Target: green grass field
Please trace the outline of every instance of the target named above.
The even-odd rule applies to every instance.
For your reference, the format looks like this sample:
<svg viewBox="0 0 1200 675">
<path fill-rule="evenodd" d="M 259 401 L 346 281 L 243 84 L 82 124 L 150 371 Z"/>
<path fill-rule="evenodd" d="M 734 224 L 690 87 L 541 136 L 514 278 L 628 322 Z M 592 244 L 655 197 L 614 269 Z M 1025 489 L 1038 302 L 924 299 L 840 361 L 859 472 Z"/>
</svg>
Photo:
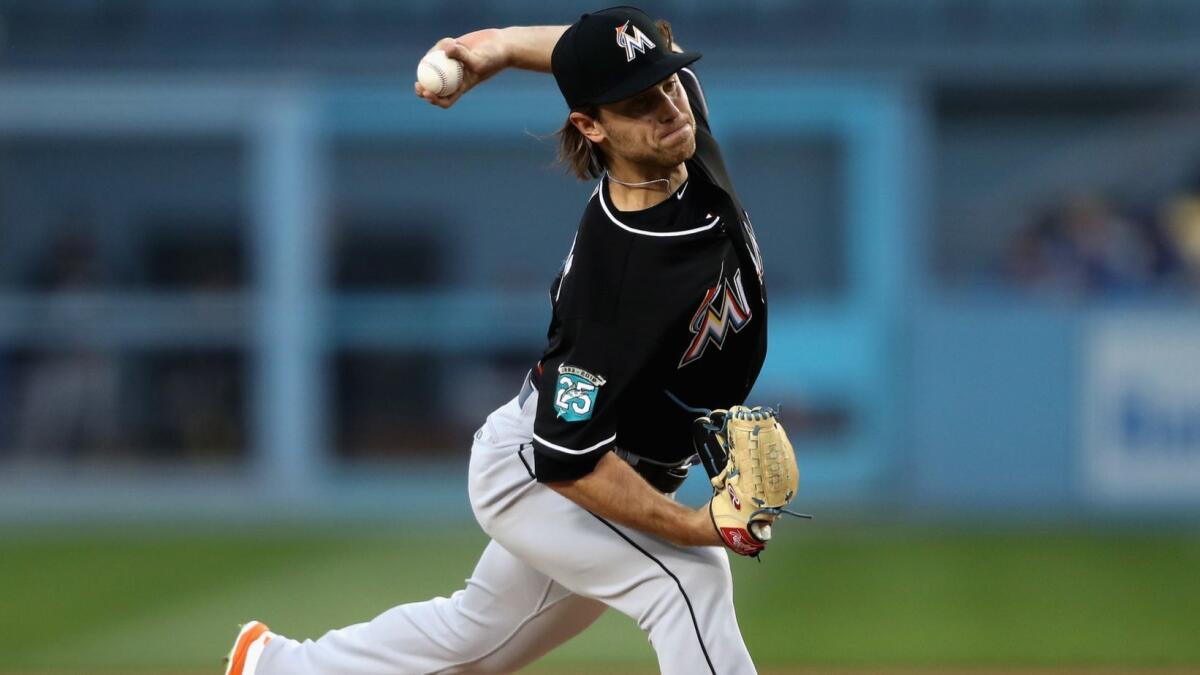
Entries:
<svg viewBox="0 0 1200 675">
<path fill-rule="evenodd" d="M 760 562 L 734 560 L 739 618 L 752 652 L 763 670 L 825 672 L 843 668 L 1054 668 L 1106 666 L 1112 671 L 1200 667 L 1200 534 L 1075 533 L 1067 531 L 977 533 L 826 525 L 790 528 Z M 31 531 L 26 529 L 0 529 L 0 649 L 7 672 L 220 672 L 218 664 L 240 620 L 258 617 L 289 637 L 316 637 L 326 629 L 366 619 L 394 604 L 448 594 L 462 585 L 486 539 L 472 523 L 454 534 L 413 529 L 302 529 L 282 527 L 232 533 L 197 527 Z M 610 612 L 595 626 L 539 663 L 538 672 L 653 672 L 653 653 L 632 621 Z"/>
</svg>

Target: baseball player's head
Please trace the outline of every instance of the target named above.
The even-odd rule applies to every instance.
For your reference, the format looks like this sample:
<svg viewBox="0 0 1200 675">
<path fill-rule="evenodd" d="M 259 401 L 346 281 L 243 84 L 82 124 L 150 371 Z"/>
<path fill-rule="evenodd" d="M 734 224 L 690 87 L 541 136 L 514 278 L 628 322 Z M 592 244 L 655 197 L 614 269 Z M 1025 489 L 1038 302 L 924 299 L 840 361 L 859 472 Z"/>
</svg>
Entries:
<svg viewBox="0 0 1200 675">
<path fill-rule="evenodd" d="M 654 22 L 643 11 L 622 5 L 584 15 L 566 30 L 554 48 L 551 61 L 554 77 L 572 113 L 560 131 L 560 157 L 580 179 L 595 178 L 613 164 L 629 164 L 645 168 L 673 169 L 695 153 L 695 122 L 689 102 L 676 73 L 702 56 L 695 52 L 672 52 L 669 26 L 664 22 Z"/>
</svg>

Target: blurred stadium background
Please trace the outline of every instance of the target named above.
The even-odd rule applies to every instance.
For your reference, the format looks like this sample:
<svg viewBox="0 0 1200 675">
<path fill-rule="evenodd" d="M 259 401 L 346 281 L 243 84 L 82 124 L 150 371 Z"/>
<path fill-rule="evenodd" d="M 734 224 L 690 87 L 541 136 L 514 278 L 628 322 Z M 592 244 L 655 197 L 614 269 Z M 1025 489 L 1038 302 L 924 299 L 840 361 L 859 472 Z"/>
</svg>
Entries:
<svg viewBox="0 0 1200 675">
<path fill-rule="evenodd" d="M 414 64 L 437 38 L 488 26 L 568 22 L 592 7 L 578 2 L 379 0 L 0 0 L 0 672 L 214 673 L 238 622 L 256 616 L 289 635 L 311 637 L 403 602 L 453 592 L 484 545 L 466 504 L 465 470 L 471 434 L 487 412 L 511 396 L 541 347 L 549 311 L 544 292 L 566 252 L 589 189 L 550 165 L 564 108 L 550 77 L 506 72 L 445 112 L 411 96 Z M 1191 0 L 661 0 L 643 6 L 674 23 L 679 42 L 706 53 L 698 65 L 732 172 L 757 226 L 772 292 L 771 354 L 753 398 L 782 404 L 805 471 L 801 504 L 819 520 L 790 526 L 761 564 L 735 560 L 738 601 L 770 610 L 741 620 L 764 672 L 931 671 L 1196 672 L 1200 655 L 1200 3 Z M 630 620 L 610 616 L 533 670 L 564 673 L 651 672 L 653 654 Z M 691 481 L 682 499 L 699 504 L 705 485 Z"/>
</svg>

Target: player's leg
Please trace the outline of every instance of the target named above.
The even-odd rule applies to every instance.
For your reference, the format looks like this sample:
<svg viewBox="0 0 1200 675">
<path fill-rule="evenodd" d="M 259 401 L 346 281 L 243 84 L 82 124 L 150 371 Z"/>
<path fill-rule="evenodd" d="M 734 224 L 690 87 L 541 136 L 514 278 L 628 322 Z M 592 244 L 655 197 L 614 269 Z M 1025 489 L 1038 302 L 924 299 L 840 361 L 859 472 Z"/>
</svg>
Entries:
<svg viewBox="0 0 1200 675">
<path fill-rule="evenodd" d="M 300 642 L 274 637 L 264 650 L 256 675 L 391 675 L 398 673 L 510 672 L 533 660 L 587 627 L 606 609 L 603 604 L 573 594 L 493 541 L 485 550 L 465 589 L 449 597 L 397 606 L 368 622 L 329 632 L 319 640 Z M 495 481 L 477 475 L 484 465 L 477 458 L 507 455 L 528 438 L 522 424 L 522 400 L 514 399 L 493 413 L 476 435 L 471 460 L 472 506 L 505 498 L 506 485 L 513 484 L 518 476 Z"/>
<path fill-rule="evenodd" d="M 532 451 L 528 445 L 505 445 L 496 439 L 521 438 L 522 425 L 530 426 L 536 395 L 518 409 L 500 409 L 481 430 L 471 461 L 471 497 L 478 521 L 493 539 L 535 568 L 577 594 L 599 600 L 635 619 L 652 640 L 662 673 L 692 675 L 699 673 L 741 674 L 754 672 L 754 667 L 740 635 L 733 604 L 731 575 L 725 550 L 711 547 L 680 547 L 651 536 L 603 521 L 554 491 L 536 482 L 532 475 Z"/>
<path fill-rule="evenodd" d="M 649 637 L 658 657 L 660 671 L 666 675 L 706 673 L 737 675 L 756 672 L 743 640 L 735 615 L 729 559 L 723 549 L 712 547 L 679 547 L 652 536 L 605 522 L 549 489 L 537 484 L 506 514 L 488 524 L 489 532 L 503 545 L 575 593 L 597 599 L 633 618 Z"/>
<path fill-rule="evenodd" d="M 678 547 L 651 536 L 609 523 L 603 524 L 635 552 L 637 573 L 633 579 L 614 577 L 595 581 L 593 586 L 603 592 L 609 605 L 636 620 L 639 626 L 647 632 L 656 652 L 660 672 L 665 674 L 688 673 L 753 674 L 755 667 L 742 637 L 735 613 L 728 556 L 724 549 L 713 547 L 691 548 Z"/>
<path fill-rule="evenodd" d="M 398 673 L 509 673 L 523 667 L 587 627 L 607 608 L 602 603 L 573 594 L 493 542 L 486 549 L 466 587 L 449 597 L 393 607 L 370 621 L 328 632 L 318 640 L 300 642 L 279 636 L 269 641 L 256 668 L 256 675 L 394 675 Z"/>
<path fill-rule="evenodd" d="M 543 609 L 536 612 L 518 626 L 508 625 L 510 632 L 506 639 L 479 658 L 444 672 L 451 673 L 512 673 L 528 665 L 580 633 L 598 619 L 608 608 L 605 604 L 596 600 L 571 593 L 559 584 L 547 578 L 548 590 L 541 604 Z M 506 602 L 502 593 L 499 602 Z M 498 549 L 504 549 L 493 543 Z"/>
</svg>

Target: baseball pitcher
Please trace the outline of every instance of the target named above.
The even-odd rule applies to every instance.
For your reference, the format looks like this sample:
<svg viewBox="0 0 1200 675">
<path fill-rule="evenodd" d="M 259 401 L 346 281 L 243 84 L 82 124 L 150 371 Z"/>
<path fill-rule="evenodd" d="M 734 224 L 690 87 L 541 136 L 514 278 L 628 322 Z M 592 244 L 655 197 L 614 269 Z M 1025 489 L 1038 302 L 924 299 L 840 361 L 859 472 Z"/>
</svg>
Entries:
<svg viewBox="0 0 1200 675">
<path fill-rule="evenodd" d="M 332 631 L 315 641 L 291 641 L 256 621 L 245 624 L 231 652 L 227 675 L 384 675 L 438 673 L 505 673 L 518 670 L 585 629 L 609 607 L 629 616 L 649 635 L 662 673 L 735 675 L 756 672 L 737 625 L 727 551 L 754 556 L 768 544 L 771 524 L 795 496 L 799 478 L 791 446 L 771 409 L 742 407 L 766 356 L 767 310 L 762 261 L 751 226 L 709 128 L 709 109 L 692 64 L 701 57 L 674 44 L 669 26 L 632 7 L 616 7 L 584 15 L 570 26 L 487 29 L 436 43 L 447 57 L 463 64 L 459 87 L 441 96 L 416 83 L 416 95 L 445 109 L 505 67 L 552 73 L 570 111 L 559 134 L 561 159 L 581 180 L 597 180 L 564 263 L 550 287 L 552 310 L 547 343 L 513 399 L 493 412 L 475 435 L 469 471 L 470 500 L 476 519 L 491 538 L 465 588 L 450 596 L 395 607 L 367 622 Z M 711 503 L 694 510 L 672 498 L 698 456 L 715 488 Z"/>
</svg>

